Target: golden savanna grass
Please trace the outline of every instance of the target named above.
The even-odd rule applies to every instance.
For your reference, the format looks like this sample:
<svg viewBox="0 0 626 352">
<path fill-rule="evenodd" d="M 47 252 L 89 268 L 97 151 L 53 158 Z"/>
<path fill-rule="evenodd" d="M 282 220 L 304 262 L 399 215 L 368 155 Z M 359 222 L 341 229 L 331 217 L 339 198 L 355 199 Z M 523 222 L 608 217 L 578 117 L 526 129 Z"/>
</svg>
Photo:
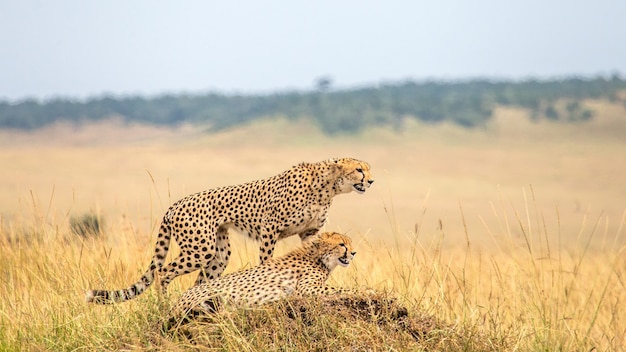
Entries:
<svg viewBox="0 0 626 352">
<path fill-rule="evenodd" d="M 589 102 L 600 114 L 594 122 L 576 125 L 525 122 L 522 111 L 497 110 L 495 121 L 486 128 L 468 131 L 452 126 L 427 126 L 409 123 L 403 131 L 369 130 L 355 137 L 324 137 L 305 122 L 291 123 L 277 119 L 210 135 L 189 127 L 173 131 L 109 123 L 75 129 L 62 125 L 31 134 L 0 132 L 0 350 L 184 350 L 188 349 L 255 350 L 367 349 L 376 350 L 626 350 L 626 253 L 626 184 L 626 125 L 624 108 L 604 102 Z M 335 200 L 326 229 L 346 232 L 355 242 L 358 253 L 350 268 L 340 268 L 331 276 L 331 285 L 380 290 L 408 310 L 409 318 L 428 326 L 418 340 L 395 319 L 353 319 L 308 306 L 314 319 L 287 316 L 278 307 L 249 311 L 226 312 L 209 323 L 191 324 L 195 337 L 161 333 L 157 325 L 173 300 L 196 279 L 190 275 L 174 281 L 167 297 L 151 289 L 134 301 L 107 307 L 84 304 L 84 290 L 97 287 L 123 288 L 136 280 L 147 267 L 160 218 L 171 202 L 194 191 L 271 176 L 301 161 L 316 161 L 336 156 L 351 156 L 369 161 L 377 183 L 364 195 L 342 195 Z M 227 272 L 258 263 L 256 244 L 233 233 L 234 253 Z M 81 236 L 72 232 L 71 221 L 91 213 L 100 220 L 102 234 Z M 299 245 L 295 238 L 278 243 L 279 255 Z"/>
</svg>

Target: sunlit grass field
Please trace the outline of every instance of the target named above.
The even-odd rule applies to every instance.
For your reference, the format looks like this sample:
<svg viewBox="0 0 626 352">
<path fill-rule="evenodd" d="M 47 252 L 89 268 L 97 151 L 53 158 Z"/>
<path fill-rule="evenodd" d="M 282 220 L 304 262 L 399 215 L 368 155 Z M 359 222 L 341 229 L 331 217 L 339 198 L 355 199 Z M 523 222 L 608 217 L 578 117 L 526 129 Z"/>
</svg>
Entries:
<svg viewBox="0 0 626 352">
<path fill-rule="evenodd" d="M 284 339 L 279 318 L 263 318 L 256 329 L 243 328 L 236 317 L 215 323 L 220 328 L 219 339 L 207 332 L 216 330 L 200 325 L 202 336 L 194 342 L 179 336 L 163 335 L 156 326 L 172 301 L 196 279 L 194 274 L 175 280 L 167 297 L 151 289 L 134 301 L 108 307 L 88 305 L 82 301 L 86 288 L 123 288 L 136 281 L 149 263 L 160 218 L 172 201 L 199 190 L 271 176 L 301 161 L 316 161 L 337 156 L 352 156 L 370 162 L 376 182 L 365 195 L 346 194 L 336 197 L 326 229 L 344 232 L 353 238 L 358 254 L 349 268 L 338 268 L 329 280 L 332 285 L 387 292 L 415 314 L 425 314 L 440 322 L 433 333 L 418 340 L 392 335 L 375 324 L 356 324 L 351 330 L 331 316 L 315 338 L 331 349 L 349 348 L 379 350 L 591 350 L 626 350 L 626 212 L 626 121 L 623 107 L 591 101 L 603 113 L 591 124 L 576 125 L 522 122 L 520 111 L 498 111 L 495 122 L 485 128 L 467 131 L 453 126 L 429 126 L 410 124 L 402 131 L 371 130 L 352 137 L 325 137 L 304 122 L 295 124 L 274 120 L 211 135 L 189 128 L 171 131 L 107 124 L 79 129 L 59 126 L 34 134 L 0 132 L 0 350 L 184 350 L 188 349 L 255 350 L 306 350 L 315 345 L 309 332 L 317 326 L 299 326 L 298 335 Z M 227 272 L 258 263 L 256 243 L 232 233 L 234 251 Z M 71 223 L 85 215 L 96 216 L 101 231 L 98 235 L 73 231 Z M 278 244 L 279 255 L 299 245 L 293 237 Z M 266 345 L 268 333 L 275 345 Z"/>
</svg>

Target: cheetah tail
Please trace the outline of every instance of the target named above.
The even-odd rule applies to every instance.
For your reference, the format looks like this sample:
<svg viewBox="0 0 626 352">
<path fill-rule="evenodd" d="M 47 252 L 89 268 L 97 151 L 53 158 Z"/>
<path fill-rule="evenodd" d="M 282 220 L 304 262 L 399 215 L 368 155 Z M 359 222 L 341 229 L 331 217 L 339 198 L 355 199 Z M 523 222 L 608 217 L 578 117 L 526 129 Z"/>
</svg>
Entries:
<svg viewBox="0 0 626 352">
<path fill-rule="evenodd" d="M 163 265 L 168 251 L 171 237 L 169 226 L 163 225 L 162 226 L 158 236 L 154 255 L 152 259 L 149 267 L 140 279 L 129 287 L 125 289 L 117 290 L 110 290 L 98 289 L 88 290 L 85 295 L 85 301 L 89 303 L 102 304 L 109 304 L 127 301 L 132 299 L 141 294 L 155 281 L 155 272 L 159 270 Z"/>
</svg>

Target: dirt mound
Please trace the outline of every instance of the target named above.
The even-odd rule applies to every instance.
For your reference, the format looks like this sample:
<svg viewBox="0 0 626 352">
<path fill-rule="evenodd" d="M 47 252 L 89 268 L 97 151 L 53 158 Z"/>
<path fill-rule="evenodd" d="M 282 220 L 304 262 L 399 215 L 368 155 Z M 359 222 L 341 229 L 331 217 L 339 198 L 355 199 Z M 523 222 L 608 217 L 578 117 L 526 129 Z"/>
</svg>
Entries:
<svg viewBox="0 0 626 352">
<path fill-rule="evenodd" d="M 302 299 L 295 298 L 269 304 L 253 309 L 223 309 L 215 314 L 195 317 L 193 321 L 173 327 L 164 335 L 174 339 L 168 343 L 189 344 L 197 348 L 216 348 L 230 350 L 299 350 L 306 351 L 344 350 L 359 351 L 432 349 L 439 350 L 502 350 L 504 346 L 480 337 L 473 332 L 466 333 L 429 315 L 403 305 L 396 299 L 384 293 L 365 294 L 365 293 L 347 295 Z"/>
<path fill-rule="evenodd" d="M 320 314 L 329 314 L 336 318 L 348 321 L 359 321 L 373 323 L 382 328 L 389 328 L 408 333 L 417 340 L 425 338 L 435 328 L 441 325 L 433 317 L 413 311 L 410 315 L 407 308 L 397 303 L 395 299 L 382 294 L 366 295 L 348 295 L 333 297 L 319 298 L 315 300 L 294 299 L 288 302 L 276 304 L 278 310 L 284 310 L 288 317 L 299 321 L 308 326 L 315 325 Z"/>
</svg>

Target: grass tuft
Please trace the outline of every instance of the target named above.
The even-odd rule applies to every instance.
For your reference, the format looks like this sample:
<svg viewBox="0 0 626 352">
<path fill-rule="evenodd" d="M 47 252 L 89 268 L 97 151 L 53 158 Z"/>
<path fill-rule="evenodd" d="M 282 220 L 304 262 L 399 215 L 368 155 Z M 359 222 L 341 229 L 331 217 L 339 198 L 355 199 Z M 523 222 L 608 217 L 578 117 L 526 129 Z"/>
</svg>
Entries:
<svg viewBox="0 0 626 352">
<path fill-rule="evenodd" d="M 102 227 L 103 227 L 101 218 L 98 215 L 91 213 L 76 217 L 70 217 L 70 226 L 71 232 L 75 235 L 82 237 L 98 236 L 102 234 Z"/>
</svg>

